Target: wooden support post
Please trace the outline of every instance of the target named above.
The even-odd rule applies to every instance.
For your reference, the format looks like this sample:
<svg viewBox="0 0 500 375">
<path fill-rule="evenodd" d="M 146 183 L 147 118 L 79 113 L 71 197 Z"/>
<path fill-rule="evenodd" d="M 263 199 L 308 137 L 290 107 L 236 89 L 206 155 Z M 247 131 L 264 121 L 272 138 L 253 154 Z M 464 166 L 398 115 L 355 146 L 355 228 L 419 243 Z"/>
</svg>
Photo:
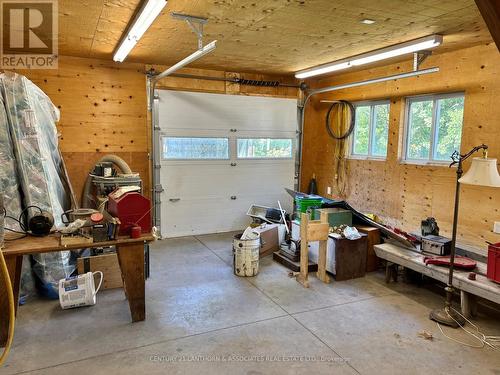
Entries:
<svg viewBox="0 0 500 375">
<path fill-rule="evenodd" d="M 141 321 L 145 320 L 145 287 L 144 258 L 144 243 L 125 243 L 117 245 L 117 251 L 119 263 L 121 270 L 124 283 L 125 293 L 128 300 L 133 322 Z"/>
<path fill-rule="evenodd" d="M 308 235 L 307 237 L 308 230 L 307 230 L 309 222 L 309 215 L 302 212 L 301 217 L 300 234 L 301 238 L 300 261 L 300 273 L 296 276 L 296 280 L 300 283 L 307 288 L 309 287 L 308 276 L 308 267 L 309 263 L 308 256 Z"/>
<path fill-rule="evenodd" d="M 6 263 L 13 289 L 16 313 L 18 305 L 21 275 L 23 256 L 21 255 L 5 256 Z M 0 347 L 4 347 L 8 339 L 9 321 L 9 308 L 8 297 L 6 288 L 0 288 Z M 5 285 L 2 276 L 0 276 L 0 285 Z"/>
<path fill-rule="evenodd" d="M 319 241 L 318 267 L 317 276 L 322 282 L 326 283 L 330 283 L 330 277 L 327 275 L 326 270 L 327 245 L 328 237 L 328 233 L 326 233 L 326 238 Z M 326 223 L 328 226 L 328 214 L 325 212 L 321 212 L 320 220 L 322 224 Z"/>
</svg>

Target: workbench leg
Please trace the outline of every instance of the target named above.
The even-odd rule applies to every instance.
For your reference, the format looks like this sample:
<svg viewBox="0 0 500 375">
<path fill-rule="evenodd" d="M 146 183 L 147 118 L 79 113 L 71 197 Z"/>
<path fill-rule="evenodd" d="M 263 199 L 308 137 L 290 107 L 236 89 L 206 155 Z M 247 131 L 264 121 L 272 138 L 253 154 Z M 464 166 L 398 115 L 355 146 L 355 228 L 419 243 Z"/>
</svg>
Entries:
<svg viewBox="0 0 500 375">
<path fill-rule="evenodd" d="M 0 272 L 0 285 L 2 285 L 0 292 L 0 347 L 4 347 L 8 339 L 9 321 L 8 317 L 9 315 L 9 305 L 7 291 L 4 285 L 5 285 L 2 274 Z M 18 305 L 21 275 L 23 256 L 19 255 L 20 256 L 5 256 L 8 270 L 13 289 L 16 313 Z"/>
<path fill-rule="evenodd" d="M 476 296 L 462 290 L 460 291 L 461 299 L 461 309 L 462 315 L 463 315 L 467 318 L 474 317 L 477 313 L 477 300 Z"/>
<path fill-rule="evenodd" d="M 308 276 L 308 269 L 309 265 L 308 254 L 308 242 L 307 235 L 308 215 L 301 213 L 301 221 L 300 232 L 301 238 L 300 261 L 300 273 L 296 276 L 296 280 L 300 283 L 307 288 L 309 287 Z"/>
<path fill-rule="evenodd" d="M 385 281 L 386 283 L 390 283 L 392 270 L 392 263 L 388 261 L 386 261 L 385 277 Z"/>
<path fill-rule="evenodd" d="M 117 245 L 117 249 L 118 259 L 127 296 L 133 322 L 141 321 L 145 320 L 145 285 L 144 262 L 144 243 L 134 243 L 132 244 L 123 244 Z"/>
<path fill-rule="evenodd" d="M 326 270 L 327 245 L 327 241 L 319 241 L 318 267 L 317 276 L 321 281 L 325 283 L 329 283 L 331 278 L 327 275 Z"/>
</svg>

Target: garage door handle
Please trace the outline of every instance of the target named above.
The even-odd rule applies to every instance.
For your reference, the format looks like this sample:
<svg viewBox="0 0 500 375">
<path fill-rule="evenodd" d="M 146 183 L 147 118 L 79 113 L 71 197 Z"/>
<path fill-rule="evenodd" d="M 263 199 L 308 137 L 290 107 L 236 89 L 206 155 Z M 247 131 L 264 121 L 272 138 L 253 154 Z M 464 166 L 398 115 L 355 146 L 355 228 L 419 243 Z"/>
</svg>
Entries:
<svg viewBox="0 0 500 375">
<path fill-rule="evenodd" d="M 231 196 L 231 198 L 230 196 L 231 200 L 235 200 L 238 198 L 235 196 Z"/>
<path fill-rule="evenodd" d="M 176 202 L 180 201 L 180 198 L 170 198 L 169 201 L 172 202 Z"/>
</svg>

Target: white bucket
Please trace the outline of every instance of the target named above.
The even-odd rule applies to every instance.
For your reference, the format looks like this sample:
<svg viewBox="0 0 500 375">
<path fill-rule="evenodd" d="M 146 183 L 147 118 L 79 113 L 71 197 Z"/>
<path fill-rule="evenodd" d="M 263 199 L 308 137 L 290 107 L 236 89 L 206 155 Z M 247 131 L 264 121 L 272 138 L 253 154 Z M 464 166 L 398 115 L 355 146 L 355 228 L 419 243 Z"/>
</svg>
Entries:
<svg viewBox="0 0 500 375">
<path fill-rule="evenodd" d="M 259 268 L 260 237 L 258 232 L 254 232 L 254 238 L 242 240 L 242 234 L 235 235 L 233 242 L 233 260 L 234 274 L 238 276 L 253 276 L 257 275 Z"/>
<path fill-rule="evenodd" d="M 103 274 L 100 270 L 95 272 L 88 272 L 84 274 L 62 279 L 59 282 L 59 298 L 62 309 L 67 309 L 84 306 L 96 305 L 96 295 L 100 288 L 103 280 Z M 94 274 L 100 274 L 100 280 L 97 289 L 95 288 L 94 279 Z"/>
</svg>

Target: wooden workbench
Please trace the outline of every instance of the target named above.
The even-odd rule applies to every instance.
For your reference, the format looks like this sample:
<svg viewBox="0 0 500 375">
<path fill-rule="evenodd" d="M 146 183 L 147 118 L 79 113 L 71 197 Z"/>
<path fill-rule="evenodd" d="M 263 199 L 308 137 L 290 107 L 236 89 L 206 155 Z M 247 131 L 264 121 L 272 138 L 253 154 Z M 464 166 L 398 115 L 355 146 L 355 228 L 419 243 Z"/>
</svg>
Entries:
<svg viewBox="0 0 500 375">
<path fill-rule="evenodd" d="M 91 247 L 101 247 L 116 246 L 117 253 L 126 295 L 128 299 L 133 322 L 145 320 L 145 288 L 144 265 L 144 244 L 153 241 L 154 237 L 149 234 L 136 239 L 121 237 L 116 240 L 96 243 L 75 244 L 60 246 L 59 236 L 53 235 L 42 237 L 35 237 L 31 236 L 11 241 L 6 241 L 3 251 L 13 288 L 16 305 L 16 312 L 19 295 L 23 255 L 30 254 L 81 249 Z M 8 298 L 3 277 L 0 273 L 0 348 L 6 344 L 8 329 L 8 319 L 4 318 L 8 316 Z"/>
<path fill-rule="evenodd" d="M 468 276 L 470 272 L 454 268 L 453 286 L 461 292 L 461 305 L 462 313 L 467 317 L 472 316 L 475 309 L 475 301 L 473 296 L 479 296 L 483 298 L 494 302 L 500 305 L 500 285 L 490 280 L 485 276 L 486 272 L 486 264 L 478 262 L 475 270 L 476 276 L 476 280 L 470 280 Z M 433 265 L 426 265 L 424 262 L 425 255 L 390 243 L 374 245 L 377 256 L 390 262 L 413 270 L 444 283 L 448 282 L 448 267 Z"/>
</svg>

